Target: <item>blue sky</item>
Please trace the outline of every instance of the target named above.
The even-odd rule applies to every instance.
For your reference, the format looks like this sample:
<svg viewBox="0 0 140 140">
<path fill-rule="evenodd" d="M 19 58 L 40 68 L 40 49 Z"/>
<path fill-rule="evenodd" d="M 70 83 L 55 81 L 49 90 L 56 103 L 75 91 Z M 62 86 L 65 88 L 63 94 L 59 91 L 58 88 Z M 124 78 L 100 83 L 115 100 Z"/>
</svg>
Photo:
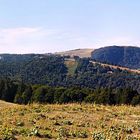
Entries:
<svg viewBox="0 0 140 140">
<path fill-rule="evenodd" d="M 129 45 L 140 46 L 140 20 L 139 16 L 140 12 L 140 0 L 75 0 L 0 0 L 0 53 L 32 53 L 30 52 L 39 53 L 56 52 L 79 48 L 97 48 L 110 45 Z"/>
</svg>

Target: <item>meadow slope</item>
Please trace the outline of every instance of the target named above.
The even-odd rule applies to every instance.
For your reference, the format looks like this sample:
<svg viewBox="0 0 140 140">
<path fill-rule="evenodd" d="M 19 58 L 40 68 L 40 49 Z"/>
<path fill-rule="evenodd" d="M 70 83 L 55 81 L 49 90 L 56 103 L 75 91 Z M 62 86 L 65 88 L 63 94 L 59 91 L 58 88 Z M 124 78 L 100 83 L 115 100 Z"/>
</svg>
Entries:
<svg viewBox="0 0 140 140">
<path fill-rule="evenodd" d="M 87 49 L 78 49 L 72 50 L 61 52 L 54 53 L 57 54 L 64 56 L 67 56 L 68 55 L 72 57 L 74 56 L 78 56 L 82 58 L 85 57 L 91 57 L 91 53 L 93 52 L 93 49 L 89 49 L 85 48 Z"/>
<path fill-rule="evenodd" d="M 80 140 L 84 139 L 91 140 L 118 140 L 116 139 L 125 140 L 136 140 L 140 139 L 140 107 L 124 106 L 125 105 L 119 106 L 107 106 L 91 104 L 70 104 L 60 105 L 56 104 L 52 105 L 44 105 L 35 104 L 31 105 L 22 106 L 22 105 L 1 106 L 0 111 L 0 139 L 13 140 L 17 139 L 20 140 L 30 140 L 28 139 L 37 140 L 44 139 L 44 140 L 48 139 L 61 140 L 69 140 L 73 139 Z"/>
</svg>

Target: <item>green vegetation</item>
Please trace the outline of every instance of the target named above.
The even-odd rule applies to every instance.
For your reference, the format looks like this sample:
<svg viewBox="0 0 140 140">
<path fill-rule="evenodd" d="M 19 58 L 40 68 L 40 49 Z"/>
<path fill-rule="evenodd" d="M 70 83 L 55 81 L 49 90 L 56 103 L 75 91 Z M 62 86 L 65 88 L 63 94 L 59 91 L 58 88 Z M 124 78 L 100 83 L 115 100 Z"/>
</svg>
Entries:
<svg viewBox="0 0 140 140">
<path fill-rule="evenodd" d="M 59 104 L 49 105 L 32 104 L 24 106 L 18 105 L 5 106 L 2 108 L 0 108 L 0 139 L 5 140 L 27 140 L 31 139 L 36 140 L 62 139 L 63 140 L 67 139 L 71 140 L 73 139 L 77 140 L 77 139 L 81 140 L 85 139 L 90 140 L 114 140 L 118 139 L 125 140 L 139 140 L 140 138 L 139 132 L 140 122 L 140 112 L 139 107 L 125 106 L 107 106 L 92 104 L 73 104 L 57 105 Z"/>
<path fill-rule="evenodd" d="M 71 61 L 68 57 L 64 57 L 53 55 L 37 55 L 33 54 L 27 55 L 10 55 L 6 54 L 1 56 L 0 65 L 0 99 L 5 101 L 12 102 L 8 103 L 0 102 L 1 107 L 0 110 L 0 139 L 5 140 L 10 140 L 33 139 L 37 140 L 42 139 L 54 139 L 61 140 L 69 139 L 112 140 L 120 139 L 121 140 L 136 140 L 140 139 L 139 133 L 140 121 L 140 115 L 139 106 L 135 106 L 140 104 L 140 75 L 119 69 L 115 69 L 110 67 L 105 67 L 99 64 L 93 64 L 90 58 L 84 58 L 74 57 L 75 60 Z M 11 104 L 12 103 L 16 103 L 20 105 Z"/>
<path fill-rule="evenodd" d="M 72 60 L 67 57 L 63 57 L 55 55 L 41 55 L 37 54 L 19 55 L 10 55 L 6 54 L 8 55 L 1 55 L 0 66 L 0 75 L 1 79 L 4 78 L 9 78 L 13 81 L 17 81 L 21 83 L 32 84 L 37 84 L 53 86 L 66 87 L 73 87 L 73 85 L 83 88 L 87 88 L 86 87 L 94 89 L 99 88 L 127 88 L 129 87 L 140 92 L 140 75 L 138 74 L 129 72 L 125 70 L 110 68 L 112 67 L 105 67 L 99 64 L 93 64 L 90 59 L 91 58 L 80 58 L 75 56 L 73 60 Z"/>
<path fill-rule="evenodd" d="M 110 64 L 114 64 L 127 67 L 135 69 L 139 69 L 140 67 L 140 49 L 139 47 L 123 46 L 110 46 L 108 47 L 100 48 L 96 50 L 95 49 L 92 53 L 92 58 L 100 62 L 105 62 Z"/>
<path fill-rule="evenodd" d="M 9 79 L 2 79 L 4 80 L 0 80 L 0 99 L 3 100 L 10 102 L 21 104 L 38 103 L 46 104 L 47 103 L 53 104 L 58 103 L 62 104 L 65 103 L 83 103 L 81 102 L 90 103 L 104 104 L 113 105 L 118 105 L 122 104 L 135 105 L 140 104 L 140 95 L 137 91 L 130 88 L 118 88 L 114 89 L 110 88 L 100 88 L 94 89 L 82 87 L 72 86 L 74 87 L 53 87 L 45 85 L 32 85 L 21 83 L 16 82 Z"/>
<path fill-rule="evenodd" d="M 68 75 L 70 76 L 74 76 L 78 63 L 77 61 L 71 60 L 66 60 L 65 63 L 68 69 Z"/>
<path fill-rule="evenodd" d="M 89 58 L 85 58 L 73 57 L 76 58 L 72 60 L 67 57 L 63 57 L 54 55 L 37 55 L 32 54 L 28 55 L 11 55 L 4 55 L 0 61 L 0 73 L 1 77 L 0 84 L 0 99 L 10 102 L 21 104 L 26 104 L 35 102 L 40 103 L 73 103 L 77 102 L 79 103 L 84 102 L 102 104 L 108 104 L 112 105 L 119 104 L 130 104 L 135 105 L 140 104 L 140 75 L 119 69 L 115 69 L 110 67 L 104 67 L 99 64 L 93 64 Z"/>
</svg>

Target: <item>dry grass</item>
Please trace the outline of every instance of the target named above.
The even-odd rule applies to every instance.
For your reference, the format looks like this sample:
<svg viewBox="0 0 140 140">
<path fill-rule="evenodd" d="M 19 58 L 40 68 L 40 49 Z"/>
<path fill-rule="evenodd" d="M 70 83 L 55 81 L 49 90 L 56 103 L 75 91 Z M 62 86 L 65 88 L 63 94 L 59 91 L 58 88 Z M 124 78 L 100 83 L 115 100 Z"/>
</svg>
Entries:
<svg viewBox="0 0 140 140">
<path fill-rule="evenodd" d="M 76 67 L 77 69 L 78 62 L 76 62 L 76 61 L 72 59 L 69 59 L 65 61 L 65 63 L 68 69 L 68 75 L 73 76 L 75 73 Z"/>
<path fill-rule="evenodd" d="M 5 106 L 2 108 L 0 108 L 0 139 L 12 139 L 27 140 L 31 139 L 34 140 L 45 139 L 43 140 L 49 139 L 60 140 L 60 139 L 64 140 L 68 139 L 69 140 L 74 139 L 79 140 L 83 139 L 92 140 L 118 140 L 116 139 L 125 140 L 134 140 L 140 139 L 140 107 L 124 106 L 106 106 L 91 104 L 76 104 L 56 105 L 58 104 L 52 105 L 39 105 L 35 104 L 33 105 L 21 106 L 19 105 Z"/>
<path fill-rule="evenodd" d="M 68 55 L 72 57 L 74 56 L 78 56 L 82 58 L 85 57 L 91 57 L 91 53 L 93 52 L 93 49 L 77 49 L 68 51 L 63 52 L 59 52 L 55 54 L 59 54 L 63 56 L 64 55 Z"/>
<path fill-rule="evenodd" d="M 7 102 L 0 100 L 0 109 L 3 108 L 12 107 L 13 106 L 17 106 L 17 104 L 15 104 Z"/>
<path fill-rule="evenodd" d="M 119 69 L 125 71 L 127 71 L 133 73 L 140 74 L 140 70 L 127 68 L 128 67 L 117 66 L 109 64 L 105 64 L 100 62 L 89 61 L 94 64 L 98 64 L 104 67 L 109 67 L 115 69 Z"/>
</svg>

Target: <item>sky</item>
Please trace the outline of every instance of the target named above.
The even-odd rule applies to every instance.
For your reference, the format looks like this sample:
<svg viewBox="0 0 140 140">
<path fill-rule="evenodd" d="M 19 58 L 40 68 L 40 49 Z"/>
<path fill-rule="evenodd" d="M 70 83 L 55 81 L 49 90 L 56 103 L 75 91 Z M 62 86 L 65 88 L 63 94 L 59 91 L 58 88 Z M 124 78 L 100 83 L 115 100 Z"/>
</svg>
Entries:
<svg viewBox="0 0 140 140">
<path fill-rule="evenodd" d="M 0 53 L 50 53 L 75 49 L 82 48 L 91 48 L 95 49 L 101 47 L 113 45 L 123 45 L 140 46 L 140 0 L 0 0 Z"/>
</svg>

